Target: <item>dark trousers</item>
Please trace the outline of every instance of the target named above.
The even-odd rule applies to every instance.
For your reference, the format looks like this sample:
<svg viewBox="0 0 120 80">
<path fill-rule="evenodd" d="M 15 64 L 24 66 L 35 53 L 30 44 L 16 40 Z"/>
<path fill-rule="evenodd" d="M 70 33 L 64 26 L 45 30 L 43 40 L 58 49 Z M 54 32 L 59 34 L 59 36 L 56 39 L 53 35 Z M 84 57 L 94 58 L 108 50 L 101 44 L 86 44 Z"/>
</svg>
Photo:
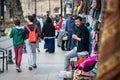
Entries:
<svg viewBox="0 0 120 80">
<path fill-rule="evenodd" d="M 67 41 L 63 40 L 62 41 L 61 49 L 64 50 L 65 50 L 65 42 Z"/>
<path fill-rule="evenodd" d="M 53 38 L 51 39 L 45 39 L 45 41 L 44 48 L 47 49 L 48 52 L 50 53 L 54 53 L 55 51 L 55 39 Z"/>
</svg>

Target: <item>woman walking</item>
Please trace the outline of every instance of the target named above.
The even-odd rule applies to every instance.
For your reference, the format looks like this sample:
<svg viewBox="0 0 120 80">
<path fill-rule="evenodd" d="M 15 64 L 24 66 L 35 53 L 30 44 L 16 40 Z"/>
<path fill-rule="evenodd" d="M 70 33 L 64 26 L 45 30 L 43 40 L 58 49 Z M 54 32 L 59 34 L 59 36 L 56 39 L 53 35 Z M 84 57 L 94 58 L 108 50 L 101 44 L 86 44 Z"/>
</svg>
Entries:
<svg viewBox="0 0 120 80">
<path fill-rule="evenodd" d="M 52 23 L 52 21 L 50 17 L 47 17 L 46 23 L 44 25 L 42 31 L 42 36 L 44 37 L 45 45 L 44 43 L 44 48 L 48 50 L 45 51 L 49 53 L 54 53 L 55 49 L 55 28 Z"/>
</svg>

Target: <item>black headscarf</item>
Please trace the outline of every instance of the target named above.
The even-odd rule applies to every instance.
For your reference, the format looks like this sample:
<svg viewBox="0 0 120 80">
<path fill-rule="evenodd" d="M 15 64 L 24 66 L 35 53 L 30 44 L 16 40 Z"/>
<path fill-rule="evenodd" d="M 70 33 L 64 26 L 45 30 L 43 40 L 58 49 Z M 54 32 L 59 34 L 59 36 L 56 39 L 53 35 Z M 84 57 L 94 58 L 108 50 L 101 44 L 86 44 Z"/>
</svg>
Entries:
<svg viewBox="0 0 120 80">
<path fill-rule="evenodd" d="M 52 23 L 52 19 L 49 17 L 47 17 L 46 22 L 47 23 Z"/>
</svg>

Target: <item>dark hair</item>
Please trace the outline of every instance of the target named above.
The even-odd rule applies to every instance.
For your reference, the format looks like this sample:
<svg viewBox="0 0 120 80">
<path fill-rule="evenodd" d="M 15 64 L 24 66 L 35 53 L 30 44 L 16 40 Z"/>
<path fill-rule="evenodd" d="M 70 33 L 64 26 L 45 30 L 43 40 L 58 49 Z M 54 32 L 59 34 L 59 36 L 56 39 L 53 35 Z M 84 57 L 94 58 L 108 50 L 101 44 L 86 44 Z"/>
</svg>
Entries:
<svg viewBox="0 0 120 80">
<path fill-rule="evenodd" d="M 46 22 L 47 23 L 52 23 L 52 19 L 49 17 L 47 17 Z"/>
<path fill-rule="evenodd" d="M 82 21 L 82 18 L 79 16 L 78 15 L 75 19 L 75 20 L 80 19 L 78 20 Z"/>
<path fill-rule="evenodd" d="M 59 13 L 59 17 L 62 17 L 61 13 L 60 15 Z"/>
<path fill-rule="evenodd" d="M 30 16 L 29 14 L 28 18 L 30 22 L 33 22 L 34 20 L 33 16 Z"/>
<path fill-rule="evenodd" d="M 36 18 L 36 14 L 32 14 L 33 18 L 35 19 Z"/>
<path fill-rule="evenodd" d="M 14 24 L 20 26 L 20 20 L 16 20 L 15 19 Z"/>
<path fill-rule="evenodd" d="M 87 21 L 86 26 L 90 26 L 90 23 L 88 22 Z"/>
<path fill-rule="evenodd" d="M 101 24 L 98 20 L 94 25 L 94 30 L 96 31 L 100 31 Z"/>
</svg>

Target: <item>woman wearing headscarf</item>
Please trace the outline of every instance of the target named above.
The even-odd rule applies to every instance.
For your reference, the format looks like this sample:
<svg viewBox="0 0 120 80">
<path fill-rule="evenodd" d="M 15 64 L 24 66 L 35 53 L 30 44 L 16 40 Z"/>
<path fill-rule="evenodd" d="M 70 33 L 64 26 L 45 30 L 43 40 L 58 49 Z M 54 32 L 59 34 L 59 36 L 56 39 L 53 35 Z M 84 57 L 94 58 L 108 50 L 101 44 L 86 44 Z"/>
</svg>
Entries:
<svg viewBox="0 0 120 80">
<path fill-rule="evenodd" d="M 45 42 L 44 47 L 45 50 L 46 48 L 46 52 L 50 53 L 54 53 L 55 49 L 55 28 L 53 24 L 52 23 L 52 19 L 49 17 L 47 17 L 46 21 L 42 29 L 42 35 Z"/>
</svg>

